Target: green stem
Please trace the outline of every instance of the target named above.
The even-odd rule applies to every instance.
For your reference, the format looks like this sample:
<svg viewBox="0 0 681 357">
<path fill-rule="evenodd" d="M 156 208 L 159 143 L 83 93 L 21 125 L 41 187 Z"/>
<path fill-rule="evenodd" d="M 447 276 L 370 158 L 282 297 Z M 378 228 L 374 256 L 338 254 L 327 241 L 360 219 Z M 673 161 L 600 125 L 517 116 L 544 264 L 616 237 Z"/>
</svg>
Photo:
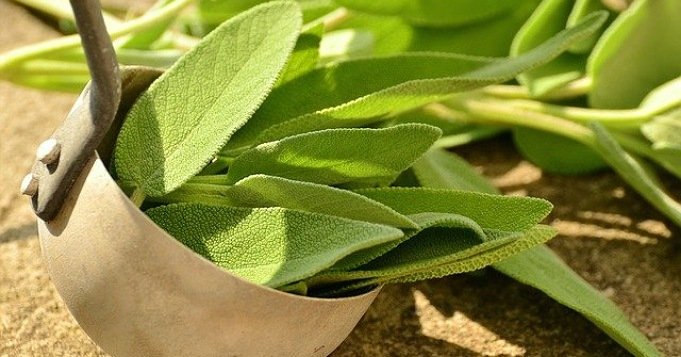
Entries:
<svg viewBox="0 0 681 357">
<path fill-rule="evenodd" d="M 505 131 L 504 129 L 491 127 L 478 127 L 462 133 L 444 136 L 435 142 L 433 147 L 438 148 L 450 148 L 465 145 L 477 141 L 493 137 Z"/>
<path fill-rule="evenodd" d="M 561 100 L 570 99 L 583 96 L 588 94 L 592 86 L 592 80 L 588 77 L 584 77 L 571 82 L 554 90 L 540 97 L 545 100 Z M 492 85 L 484 88 L 480 91 L 486 94 L 501 98 L 510 99 L 534 99 L 526 87 L 515 85 Z"/>
<path fill-rule="evenodd" d="M 146 195 L 143 190 L 139 188 L 135 188 L 130 197 L 130 199 L 136 207 L 140 207 L 144 201 L 146 197 Z"/>
<path fill-rule="evenodd" d="M 507 103 L 519 109 L 528 110 L 560 117 L 578 122 L 585 123 L 597 121 L 608 127 L 615 128 L 636 128 L 646 122 L 650 121 L 655 113 L 648 110 L 639 109 L 621 110 L 608 110 L 563 106 L 550 104 L 537 101 L 520 99 L 510 100 Z"/>
<path fill-rule="evenodd" d="M 81 38 L 76 34 L 42 42 L 36 44 L 23 47 L 7 52 L 0 56 L 0 73 L 5 72 L 22 62 L 41 57 L 54 52 L 67 50 L 77 48 L 81 45 Z M 115 39 L 131 33 L 144 30 L 153 26 L 174 16 L 185 7 L 190 4 L 194 0 L 178 0 L 171 3 L 167 6 L 146 14 L 140 17 L 121 24 L 110 31 L 110 38 Z"/>
<path fill-rule="evenodd" d="M 558 135 L 562 135 L 592 147 L 595 145 L 595 139 L 591 130 L 581 125 L 565 119 L 543 113 L 539 113 L 510 106 L 504 101 L 489 99 L 475 99 L 463 97 L 464 98 L 452 103 L 462 110 L 470 114 L 474 121 L 483 124 L 494 124 L 506 126 L 519 126 L 531 128 L 553 133 Z"/>
<path fill-rule="evenodd" d="M 327 32 L 332 31 L 351 18 L 352 14 L 345 8 L 341 7 L 304 25 L 302 31 L 306 31 L 320 24 L 320 23 L 324 25 L 324 30 Z"/>
<path fill-rule="evenodd" d="M 34 9 L 51 16 L 60 19 L 75 21 L 72 10 L 68 3 L 64 1 L 46 0 L 11 0 L 24 6 Z M 122 22 L 113 15 L 103 12 L 103 16 L 107 27 L 114 27 L 120 24 Z"/>
</svg>

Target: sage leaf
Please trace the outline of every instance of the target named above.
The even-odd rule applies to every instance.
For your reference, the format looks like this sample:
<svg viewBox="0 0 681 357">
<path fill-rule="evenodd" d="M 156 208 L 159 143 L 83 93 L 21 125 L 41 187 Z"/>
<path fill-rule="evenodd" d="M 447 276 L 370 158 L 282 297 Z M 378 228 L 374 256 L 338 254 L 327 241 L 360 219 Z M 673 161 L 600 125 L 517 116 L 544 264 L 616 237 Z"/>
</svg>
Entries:
<svg viewBox="0 0 681 357">
<path fill-rule="evenodd" d="M 317 66 L 320 55 L 320 45 L 324 29 L 323 24 L 319 24 L 302 32 L 298 38 L 292 54 L 289 59 L 276 84 L 278 86 L 297 78 L 311 71 Z"/>
<path fill-rule="evenodd" d="M 517 56 L 535 47 L 563 29 L 568 21 L 573 5 L 573 1 L 555 0 L 543 0 L 532 15 L 518 32 L 511 46 L 511 56 Z M 586 57 L 577 55 L 566 51 L 548 64 L 518 75 L 518 81 L 526 87 L 533 96 L 540 96 L 550 91 L 582 76 L 586 62 Z M 589 37 L 585 36 L 581 40 L 571 44 L 570 48 Z M 594 30 L 589 36 L 596 32 Z"/>
<path fill-rule="evenodd" d="M 506 275 L 522 283 L 536 288 L 563 305 L 576 311 L 591 321 L 604 332 L 635 356 L 642 357 L 663 356 L 656 348 L 628 319 L 618 306 L 608 299 L 577 274 L 546 246 L 542 245 L 522 252 L 510 258 L 495 264 L 494 268 Z"/>
<path fill-rule="evenodd" d="M 333 265 L 336 261 L 353 252 L 403 237 L 401 230 L 392 227 L 318 214 L 278 208 L 241 208 L 205 205 L 196 203 L 184 203 L 158 207 L 147 211 L 148 216 L 171 235 L 200 255 L 210 260 L 219 266 L 251 282 L 277 288 L 309 277 Z"/>
<path fill-rule="evenodd" d="M 370 186 L 377 185 L 387 185 L 424 153 L 440 137 L 441 131 L 434 127 L 421 124 L 405 124 L 383 129 L 334 129 L 302 134 L 259 145 L 238 156 L 230 167 L 228 173 L 229 182 L 235 182 L 253 174 L 264 174 L 298 180 L 330 185 Z"/>
<path fill-rule="evenodd" d="M 227 205 L 241 207 L 279 207 L 329 215 L 404 228 L 416 228 L 415 224 L 410 219 L 387 206 L 359 194 L 329 186 L 265 175 L 251 175 L 230 186 L 203 184 L 195 184 L 191 181 L 178 189 L 163 197 L 164 202 L 200 202 L 217 205 Z"/>
<path fill-rule="evenodd" d="M 150 86 L 131 108 L 118 138 L 115 153 L 117 171 L 121 180 L 132 183 L 149 196 L 160 196 L 175 189 L 198 172 L 229 139 L 233 132 L 245 123 L 261 103 L 273 85 L 293 48 L 301 26 L 300 10 L 294 2 L 276 1 L 259 6 L 230 19 L 206 37 Z"/>
<path fill-rule="evenodd" d="M 590 127 L 593 130 L 596 141 L 596 148 L 610 166 L 645 199 L 678 226 L 681 226 L 681 205 L 666 193 L 658 184 L 656 179 L 652 177 L 645 167 L 633 156 L 625 151 L 610 134 L 600 123 L 591 123 Z"/>
<path fill-rule="evenodd" d="M 651 141 L 654 149 L 666 149 L 681 150 L 681 109 L 678 109 L 669 113 L 657 116 L 651 121 L 641 126 L 641 131 L 647 139 Z"/>
<path fill-rule="evenodd" d="M 522 231 L 527 230 L 534 226 L 548 215 L 552 208 L 551 203 L 545 200 L 536 198 L 506 196 L 448 189 L 440 189 L 421 187 L 391 187 L 387 188 L 378 188 L 360 189 L 353 191 L 394 209 L 404 215 L 411 215 L 426 212 L 436 212 L 460 215 L 470 218 L 483 228 L 507 231 Z"/>
<path fill-rule="evenodd" d="M 462 26 L 488 19 L 503 14 L 518 5 L 522 0 L 499 1 L 495 0 L 458 0 L 454 2 L 450 0 L 400 0 L 384 1 L 362 0 L 334 0 L 340 5 L 354 10 L 383 15 L 399 16 L 411 23 L 422 26 L 434 26 L 438 27 L 451 26 Z"/>
<path fill-rule="evenodd" d="M 557 234 L 552 227 L 538 225 L 525 232 L 502 232 L 491 230 L 485 230 L 482 236 L 470 229 L 452 229 L 445 226 L 425 229 L 418 234 L 384 255 L 353 271 L 330 271 L 322 273 L 308 280 L 307 284 L 310 289 L 319 289 L 319 285 L 331 285 L 331 289 L 327 288 L 326 294 L 334 294 L 372 285 L 389 283 L 408 282 L 437 278 L 449 275 L 477 270 L 529 248 L 545 242 Z M 485 232 L 489 232 L 490 239 L 480 241 L 481 237 L 487 237 Z M 339 282 L 351 282 L 345 286 L 337 287 Z"/>
<path fill-rule="evenodd" d="M 459 27 L 436 28 L 428 27 L 412 26 L 410 39 L 406 44 L 404 51 L 432 51 L 458 53 L 481 56 L 503 57 L 508 55 L 513 38 L 532 13 L 540 0 L 523 0 L 515 2 L 512 8 L 501 15 Z"/>
<path fill-rule="evenodd" d="M 382 256 L 404 242 L 417 235 L 424 230 L 435 227 L 458 228 L 466 228 L 474 230 L 477 234 L 484 235 L 483 231 L 475 221 L 465 216 L 454 214 L 446 214 L 431 212 L 425 212 L 409 215 L 410 221 L 414 222 L 415 226 L 411 229 L 405 230 L 405 234 L 401 239 L 389 242 L 353 253 L 335 264 L 330 270 L 336 270 L 345 271 L 354 269 Z"/>
<path fill-rule="evenodd" d="M 474 191 L 488 193 L 498 193 L 493 185 L 473 169 L 467 162 L 456 155 L 441 149 L 432 149 L 422 156 L 412 167 L 413 172 L 422 186 L 431 187 L 450 187 L 458 190 L 469 191 Z"/>
<path fill-rule="evenodd" d="M 593 12 L 607 10 L 602 1 L 600 0 L 576 0 L 567 20 L 567 27 L 573 26 L 581 21 L 585 17 Z M 570 52 L 578 54 L 587 53 L 592 50 L 605 28 L 604 26 L 600 31 L 596 32 L 587 38 L 577 43 L 570 48 Z"/>
<path fill-rule="evenodd" d="M 660 114 L 678 107 L 681 107 L 681 76 L 680 76 L 661 85 L 650 92 L 646 96 L 641 102 L 640 109 L 650 113 Z"/>
<path fill-rule="evenodd" d="M 310 131 L 332 128 L 362 126 L 383 120 L 388 116 L 414 109 L 426 104 L 446 99 L 458 92 L 477 88 L 511 79 L 522 72 L 536 67 L 553 59 L 573 43 L 587 36 L 601 26 L 605 18 L 604 13 L 594 13 L 577 26 L 562 32 L 540 46 L 518 57 L 502 60 L 449 54 L 413 53 L 343 62 L 316 70 L 272 92 L 266 101 L 246 126 L 237 132 L 225 149 L 231 150 Z"/>
<path fill-rule="evenodd" d="M 330 32 L 325 35 L 321 42 L 319 51 L 322 58 L 322 63 L 327 63 L 372 55 L 373 50 L 373 37 L 371 33 L 364 31 L 360 31 L 353 29 L 343 29 Z"/>
<path fill-rule="evenodd" d="M 681 31 L 681 2 L 677 0 L 637 0 L 615 20 L 605 32 L 589 57 L 587 71 L 593 82 L 592 88 L 589 94 L 589 102 L 592 107 L 599 108 L 619 109 L 636 108 L 647 93 L 662 84 L 679 76 L 681 72 L 681 43 L 678 39 L 678 35 Z"/>
<path fill-rule="evenodd" d="M 540 290 L 559 303 L 578 312 L 588 319 L 630 352 L 637 356 L 657 356 L 661 355 L 646 337 L 630 323 L 622 311 L 612 302 L 591 286 L 568 266 L 544 244 L 519 253 L 493 265 L 495 269 L 516 280 Z M 444 173 L 448 176 L 457 175 L 456 171 L 451 173 L 452 168 L 458 168 L 472 174 L 476 172 L 469 166 L 467 170 L 462 168 L 464 161 L 452 155 L 440 155 L 439 161 L 430 161 L 428 166 L 422 164 L 420 176 L 428 179 L 420 183 L 424 186 L 449 189 L 461 189 L 457 185 L 460 181 L 450 181 L 434 178 Z M 489 193 L 499 193 L 497 189 L 488 184 L 478 184 L 478 191 Z M 448 159 L 453 162 L 447 164 Z"/>
<path fill-rule="evenodd" d="M 590 173 L 606 168 L 607 165 L 600 156 L 591 148 L 581 143 L 567 137 L 529 128 L 513 128 L 513 137 L 515 146 L 524 157 L 547 172 L 568 175 L 574 175 Z"/>
</svg>

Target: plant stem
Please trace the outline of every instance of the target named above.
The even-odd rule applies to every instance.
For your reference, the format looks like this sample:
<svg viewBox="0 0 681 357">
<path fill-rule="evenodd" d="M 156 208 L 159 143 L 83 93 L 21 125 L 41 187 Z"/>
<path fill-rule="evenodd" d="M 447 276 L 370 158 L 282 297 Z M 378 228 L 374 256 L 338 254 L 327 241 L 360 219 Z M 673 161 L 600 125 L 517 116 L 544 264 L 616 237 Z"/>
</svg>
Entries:
<svg viewBox="0 0 681 357">
<path fill-rule="evenodd" d="M 82 44 L 79 35 L 75 34 L 23 47 L 7 52 L 0 56 L 0 73 L 6 72 L 11 68 L 22 62 L 41 57 L 51 53 L 77 48 Z M 113 39 L 119 38 L 130 33 L 144 30 L 173 17 L 181 10 L 194 0 L 177 0 L 164 7 L 127 22 L 123 23 L 110 31 L 110 37 Z"/>
<path fill-rule="evenodd" d="M 466 97 L 453 103 L 456 107 L 470 114 L 474 121 L 483 124 L 494 124 L 508 126 L 519 126 L 531 128 L 553 133 L 559 135 L 565 136 L 589 146 L 593 146 L 595 141 L 592 131 L 581 125 L 565 119 L 543 113 L 539 113 L 524 109 L 512 107 L 504 101 L 492 99 L 473 99 L 472 97 L 464 98 Z"/>
<path fill-rule="evenodd" d="M 588 77 L 584 77 L 571 82 L 570 82 L 563 86 L 555 89 L 542 96 L 541 99 L 548 100 L 561 100 L 574 98 L 587 95 L 592 85 L 592 79 Z M 526 87 L 515 85 L 491 85 L 482 89 L 481 92 L 490 95 L 501 98 L 512 99 L 533 99 Z"/>
<path fill-rule="evenodd" d="M 138 188 L 135 188 L 130 197 L 130 199 L 136 207 L 140 207 L 144 201 L 146 196 L 146 195 L 143 190 L 137 187 Z"/>
<path fill-rule="evenodd" d="M 468 144 L 476 141 L 493 137 L 505 131 L 504 129 L 491 127 L 478 127 L 462 133 L 444 136 L 435 142 L 433 147 L 438 148 L 450 148 Z"/>
<path fill-rule="evenodd" d="M 352 17 L 352 14 L 345 8 L 341 7 L 331 12 L 304 25 L 302 31 L 306 31 L 322 23 L 326 32 L 331 31 L 337 28 L 343 23 Z"/>
<path fill-rule="evenodd" d="M 517 108 L 561 117 L 570 120 L 578 122 L 587 123 L 593 121 L 597 121 L 608 127 L 617 128 L 636 128 L 650 120 L 655 113 L 648 110 L 639 109 L 617 110 L 608 110 L 563 106 L 550 104 L 537 101 L 520 99 L 516 99 L 507 101 L 508 104 Z"/>
</svg>

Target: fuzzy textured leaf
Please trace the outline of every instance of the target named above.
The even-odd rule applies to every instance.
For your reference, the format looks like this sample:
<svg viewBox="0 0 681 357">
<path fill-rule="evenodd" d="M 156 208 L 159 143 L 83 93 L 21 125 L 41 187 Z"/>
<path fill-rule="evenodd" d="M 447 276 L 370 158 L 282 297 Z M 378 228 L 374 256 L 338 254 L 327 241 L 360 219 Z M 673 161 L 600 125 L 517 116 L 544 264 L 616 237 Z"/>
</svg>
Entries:
<svg viewBox="0 0 681 357">
<path fill-rule="evenodd" d="M 404 235 L 398 228 L 324 215 L 279 208 L 241 208 L 185 203 L 154 208 L 146 211 L 150 218 L 170 234 L 197 253 L 212 261 L 217 265 L 249 281 L 275 288 L 307 278 L 329 267 L 345 256 L 359 250 L 400 238 Z"/>
<path fill-rule="evenodd" d="M 319 284 L 330 284 L 351 281 L 347 285 L 330 289 L 330 293 L 349 291 L 362 287 L 385 283 L 410 282 L 441 277 L 449 275 L 477 270 L 527 249 L 546 242 L 557 234 L 552 227 L 538 225 L 525 232 L 508 232 L 485 230 L 481 236 L 470 229 L 456 229 L 444 227 L 434 227 L 426 229 L 389 252 L 356 270 L 344 272 L 326 272 L 308 280 L 308 286 L 312 288 Z M 485 238 L 484 242 L 479 240 Z"/>
<path fill-rule="evenodd" d="M 587 17 L 578 25 L 562 32 L 536 48 L 517 57 L 503 60 L 439 53 L 414 53 L 344 62 L 316 70 L 272 92 L 268 99 L 244 128 L 240 129 L 226 148 L 233 149 L 282 138 L 295 134 L 321 129 L 362 126 L 382 120 L 387 116 L 411 110 L 428 103 L 444 100 L 458 92 L 475 89 L 491 84 L 506 81 L 525 71 L 547 63 L 567 49 L 570 45 L 596 31 L 606 19 L 602 12 Z"/>
<path fill-rule="evenodd" d="M 375 188 L 354 190 L 358 193 L 388 206 L 405 215 L 410 215 L 425 212 L 437 212 L 461 215 L 470 218 L 483 228 L 507 231 L 523 231 L 529 229 L 546 217 L 552 208 L 551 203 L 545 200 L 536 198 L 505 196 L 448 189 L 440 189 L 421 187 L 414 188 L 406 187 L 392 187 L 388 188 Z"/>
<path fill-rule="evenodd" d="M 285 64 L 293 48 L 302 23 L 299 7 L 293 2 L 274 1 L 254 8 L 229 20 L 203 39 L 199 45 L 185 55 L 156 81 L 135 103 L 128 115 L 118 138 L 115 154 L 117 172 L 123 181 L 131 182 L 149 196 L 159 196 L 172 191 L 198 172 L 229 139 L 232 134 L 247 121 L 265 98 Z"/>
<path fill-rule="evenodd" d="M 405 124 L 383 129 L 332 129 L 302 134 L 259 145 L 238 156 L 228 171 L 229 182 L 235 182 L 250 175 L 261 174 L 283 177 L 295 180 L 313 182 L 321 184 L 359 186 L 387 185 L 424 153 L 440 137 L 441 132 L 438 128 L 421 124 Z"/>
<path fill-rule="evenodd" d="M 307 182 L 291 180 L 279 177 L 263 175 L 251 175 L 230 186 L 197 184 L 190 182 L 163 198 L 165 202 L 175 202 L 192 201 L 208 203 L 218 205 L 226 205 L 242 207 L 279 207 L 329 215 L 404 228 L 416 228 L 415 224 L 405 216 L 387 206 L 356 193 L 350 191 L 324 185 Z"/>
</svg>

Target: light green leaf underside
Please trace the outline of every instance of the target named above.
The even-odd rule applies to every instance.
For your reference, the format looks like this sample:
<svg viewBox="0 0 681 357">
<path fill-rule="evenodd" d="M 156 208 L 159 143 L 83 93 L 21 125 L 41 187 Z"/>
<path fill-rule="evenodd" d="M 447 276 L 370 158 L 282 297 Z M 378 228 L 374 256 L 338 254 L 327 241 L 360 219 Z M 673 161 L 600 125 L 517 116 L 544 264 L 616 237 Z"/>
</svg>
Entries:
<svg viewBox="0 0 681 357">
<path fill-rule="evenodd" d="M 595 135 L 596 141 L 596 148 L 602 156 L 615 171 L 640 194 L 649 202 L 678 226 L 681 226 L 681 205 L 661 189 L 657 182 L 656 178 L 652 177 L 645 167 L 636 159 L 630 154 L 626 152 L 600 123 L 592 123 L 591 127 Z"/>
<path fill-rule="evenodd" d="M 404 228 L 416 228 L 415 224 L 405 216 L 387 206 L 350 191 L 313 183 L 286 179 L 279 177 L 263 175 L 252 175 L 241 180 L 232 186 L 225 186 L 194 184 L 190 183 L 163 197 L 167 201 L 173 202 L 192 201 L 199 201 L 213 204 L 255 208 L 262 207 L 279 207 L 329 215 Z"/>
<path fill-rule="evenodd" d="M 428 103 L 443 100 L 458 92 L 477 88 L 511 79 L 520 73 L 548 62 L 567 49 L 570 45 L 594 32 L 605 20 L 604 14 L 593 14 L 578 25 L 559 34 L 540 46 L 517 57 L 503 60 L 447 54 L 427 53 L 414 53 L 344 62 L 314 71 L 274 91 L 248 124 L 237 133 L 226 149 L 232 149 L 277 139 L 303 132 L 331 128 L 360 126 L 383 120 L 387 116 L 414 109 Z"/>
<path fill-rule="evenodd" d="M 405 215 L 411 215 L 426 212 L 437 212 L 461 215 L 470 218 L 483 228 L 507 231 L 523 231 L 529 229 L 545 218 L 552 209 L 552 204 L 545 200 L 534 198 L 506 196 L 446 189 L 397 187 L 384 188 L 360 189 L 355 192 L 388 206 Z"/>
<path fill-rule="evenodd" d="M 681 150 L 681 109 L 677 109 L 667 114 L 661 115 L 656 117 L 651 121 L 645 124 L 640 128 L 645 137 L 652 142 L 654 148 L 665 149 L 663 148 Z"/>
<path fill-rule="evenodd" d="M 274 1 L 254 8 L 229 20 L 207 36 L 149 87 L 130 110 L 119 136 L 115 152 L 117 172 L 122 180 L 133 183 L 150 196 L 160 196 L 175 189 L 198 172 L 228 140 L 233 133 L 245 123 L 265 98 L 291 53 L 302 23 L 299 7 L 293 2 Z"/>
<path fill-rule="evenodd" d="M 341 258 L 356 251 L 401 238 L 403 234 L 400 230 L 392 227 L 330 216 L 279 208 L 241 208 L 205 205 L 194 203 L 184 203 L 153 208 L 146 212 L 152 220 L 174 237 L 197 253 L 212 261 L 217 265 L 249 281 L 275 288 L 310 277 L 331 266 Z"/>
<path fill-rule="evenodd" d="M 423 231 L 391 251 L 357 270 L 346 272 L 325 272 L 309 280 L 307 286 L 312 287 L 316 284 L 327 284 L 344 281 L 354 281 L 331 292 L 335 293 L 353 290 L 362 287 L 385 283 L 409 282 L 437 278 L 449 275 L 477 270 L 527 249 L 546 242 L 556 234 L 554 228 L 538 225 L 525 232 L 506 232 L 491 230 L 484 230 L 489 239 L 481 243 L 479 236 L 469 229 L 430 228 Z"/>
<path fill-rule="evenodd" d="M 646 94 L 658 86 L 678 76 L 681 72 L 681 42 L 678 37 L 681 32 L 681 0 L 637 0 L 613 22 L 600 39 L 589 58 L 587 69 L 588 75 L 594 80 L 589 96 L 591 106 L 598 108 L 623 109 L 637 107 Z"/>
<path fill-rule="evenodd" d="M 585 281 L 568 266 L 546 246 L 538 246 L 512 256 L 502 262 L 493 264 L 494 268 L 520 282 L 531 286 L 545 293 L 558 302 L 580 313 L 595 324 L 634 355 L 639 356 L 661 356 L 653 344 L 634 326 L 629 322 L 627 318 L 618 307 Z M 458 186 L 460 180 L 447 181 L 446 177 L 456 175 L 456 168 L 466 171 L 470 174 L 476 173 L 470 166 L 466 169 L 461 166 L 466 162 L 451 155 L 442 154 L 439 161 L 432 161 L 432 166 L 421 166 L 421 176 L 429 179 L 420 183 L 425 186 L 449 189 L 463 189 Z M 478 192 L 499 193 L 497 189 L 487 183 L 478 185 Z M 435 178 L 444 175 L 442 179 Z"/>
<path fill-rule="evenodd" d="M 229 168 L 228 175 L 230 182 L 235 182 L 250 175 L 263 174 L 322 184 L 360 186 L 387 185 L 406 169 L 419 157 L 440 137 L 441 131 L 434 127 L 421 124 L 406 124 L 384 129 L 333 129 L 296 135 L 279 141 L 263 144 L 249 150 L 239 156 Z"/>
<path fill-rule="evenodd" d="M 398 16 L 411 23 L 422 26 L 434 26 L 438 27 L 459 26 L 471 24 L 504 14 L 522 2 L 521 0 L 507 0 L 503 1 L 493 0 L 400 0 L 383 1 L 365 0 L 335 0 L 340 5 L 355 10 L 374 14 Z"/>
</svg>

